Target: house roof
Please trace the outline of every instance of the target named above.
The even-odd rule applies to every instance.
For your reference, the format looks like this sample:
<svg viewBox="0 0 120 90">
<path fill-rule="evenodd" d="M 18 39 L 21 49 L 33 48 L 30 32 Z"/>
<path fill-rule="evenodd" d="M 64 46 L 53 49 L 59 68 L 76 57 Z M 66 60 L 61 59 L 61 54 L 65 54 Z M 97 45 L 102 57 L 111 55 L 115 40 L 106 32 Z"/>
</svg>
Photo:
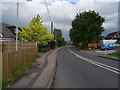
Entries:
<svg viewBox="0 0 120 90">
<path fill-rule="evenodd" d="M 2 30 L 0 30 L 0 31 L 2 38 L 15 38 L 15 28 L 10 28 L 10 25 L 9 24 L 1 23 L 2 25 Z"/>
<path fill-rule="evenodd" d="M 112 39 L 117 38 L 115 39 L 120 38 L 120 31 L 118 31 L 110 33 L 104 38 L 109 39 L 114 38 Z M 116 34 L 116 37 L 115 36 Z"/>
<path fill-rule="evenodd" d="M 120 31 L 117 31 L 115 32 L 110 33 L 106 36 L 111 36 L 116 34 L 120 34 Z"/>
</svg>

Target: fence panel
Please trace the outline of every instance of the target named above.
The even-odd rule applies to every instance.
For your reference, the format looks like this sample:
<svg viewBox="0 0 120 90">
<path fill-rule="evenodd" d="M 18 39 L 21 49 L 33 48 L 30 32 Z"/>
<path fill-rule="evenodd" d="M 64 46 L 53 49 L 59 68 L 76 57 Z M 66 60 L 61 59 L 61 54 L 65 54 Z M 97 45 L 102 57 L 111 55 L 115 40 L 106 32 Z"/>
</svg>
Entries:
<svg viewBox="0 0 120 90">
<path fill-rule="evenodd" d="M 36 48 L 30 48 L 28 49 L 19 51 L 7 52 L 3 52 L 3 79 L 6 79 L 10 77 L 13 72 L 15 72 L 18 67 L 26 64 L 30 59 L 34 57 L 35 54 L 36 56 L 38 49 Z"/>
<path fill-rule="evenodd" d="M 115 53 L 120 53 L 120 46 L 116 46 Z"/>
<path fill-rule="evenodd" d="M 2 52 L 4 52 L 15 51 L 16 49 L 16 42 L 14 41 L 4 41 L 6 42 L 2 42 Z M 27 48 L 36 47 L 36 43 L 34 42 L 25 42 L 19 41 L 17 47 L 18 45 L 18 50 L 26 49 Z"/>
<path fill-rule="evenodd" d="M 100 46 L 99 45 L 98 43 L 90 43 L 89 42 L 88 47 L 92 47 L 96 48 Z"/>
<path fill-rule="evenodd" d="M 10 78 L 11 74 L 16 71 L 18 67 L 24 65 L 32 58 L 38 53 L 38 48 L 36 47 L 36 43 L 30 42 L 24 43 L 24 46 L 23 43 L 21 42 L 18 43 L 18 49 L 19 47 L 18 51 L 15 51 L 15 42 L 3 42 L 2 47 L 3 47 L 2 54 L 2 68 L 3 66 L 2 71 L 3 77 L 1 78 L 6 79 Z M 21 46 L 23 45 L 23 47 Z"/>
</svg>

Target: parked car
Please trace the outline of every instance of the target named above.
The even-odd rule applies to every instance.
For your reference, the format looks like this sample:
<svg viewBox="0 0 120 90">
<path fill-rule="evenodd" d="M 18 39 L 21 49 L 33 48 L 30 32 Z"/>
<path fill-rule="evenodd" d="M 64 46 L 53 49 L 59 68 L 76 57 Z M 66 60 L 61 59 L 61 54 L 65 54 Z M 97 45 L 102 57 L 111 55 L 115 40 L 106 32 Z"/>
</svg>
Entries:
<svg viewBox="0 0 120 90">
<path fill-rule="evenodd" d="M 113 43 L 115 44 L 108 44 L 107 46 L 103 46 L 99 49 L 104 50 L 114 50 L 116 46 L 120 46 L 120 44 Z"/>
</svg>

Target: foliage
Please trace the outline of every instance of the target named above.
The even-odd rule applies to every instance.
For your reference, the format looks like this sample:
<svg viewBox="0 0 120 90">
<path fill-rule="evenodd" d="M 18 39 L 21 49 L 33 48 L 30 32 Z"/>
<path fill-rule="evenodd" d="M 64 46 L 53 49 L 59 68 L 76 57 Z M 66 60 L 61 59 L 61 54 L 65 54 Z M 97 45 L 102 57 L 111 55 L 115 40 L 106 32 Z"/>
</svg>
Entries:
<svg viewBox="0 0 120 90">
<path fill-rule="evenodd" d="M 64 38 L 62 37 L 60 37 L 57 42 L 57 46 L 65 46 L 65 42 L 66 43 Z"/>
<path fill-rule="evenodd" d="M 31 21 L 30 21 L 28 26 L 23 26 L 21 27 L 22 31 L 18 31 L 18 33 L 20 37 L 21 40 L 36 41 L 38 41 L 40 43 L 48 44 L 48 42 L 54 39 L 54 36 L 50 34 L 50 32 L 46 29 L 48 28 L 42 25 L 43 20 L 42 22 L 42 16 L 41 18 L 38 14 L 37 17 L 33 17 Z"/>
<path fill-rule="evenodd" d="M 54 29 L 53 33 L 55 40 L 60 39 L 58 38 L 62 37 L 62 31 L 59 29 Z"/>
<path fill-rule="evenodd" d="M 6 79 L 2 80 L 2 86 L 3 88 L 9 86 L 8 83 L 9 85 L 9 79 Z"/>
<path fill-rule="evenodd" d="M 56 41 L 56 45 L 59 46 L 64 46 L 65 44 L 65 40 L 62 36 L 62 31 L 59 29 L 54 29 L 53 33 L 54 37 L 54 38 Z"/>
<path fill-rule="evenodd" d="M 41 48 L 40 47 L 39 52 L 46 52 L 51 50 L 50 47 L 46 47 L 48 48 Z"/>
<path fill-rule="evenodd" d="M 49 45 L 41 44 L 43 43 L 39 44 L 41 43 L 38 44 L 39 52 L 45 52 L 50 50 L 50 46 Z"/>
<path fill-rule="evenodd" d="M 99 41 L 99 40 L 103 38 L 102 37 L 101 35 L 104 30 L 103 26 L 102 28 L 102 24 L 103 24 L 105 20 L 104 17 L 100 16 L 99 13 L 94 12 L 96 11 L 90 11 L 86 12 L 86 11 L 81 13 L 77 13 L 77 14 L 72 22 L 72 29 L 71 27 L 70 32 L 69 34 L 70 38 L 74 43 L 75 45 L 79 45 L 77 44 L 81 43 L 81 48 L 85 48 L 83 49 L 87 48 L 88 43 L 95 43 Z"/>
<path fill-rule="evenodd" d="M 48 42 L 48 44 L 52 50 L 53 49 L 57 46 L 56 45 L 55 40 L 50 41 L 52 42 Z"/>
</svg>

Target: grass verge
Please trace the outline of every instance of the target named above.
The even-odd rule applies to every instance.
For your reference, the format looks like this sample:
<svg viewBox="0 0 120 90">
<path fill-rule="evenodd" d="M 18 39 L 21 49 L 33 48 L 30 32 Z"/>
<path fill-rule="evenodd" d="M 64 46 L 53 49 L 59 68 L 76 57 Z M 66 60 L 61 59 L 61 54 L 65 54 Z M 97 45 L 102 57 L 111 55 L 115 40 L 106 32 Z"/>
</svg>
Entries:
<svg viewBox="0 0 120 90">
<path fill-rule="evenodd" d="M 120 56 L 120 53 L 111 53 L 109 54 L 106 55 L 116 56 Z"/>
<path fill-rule="evenodd" d="M 14 80 L 15 80 L 20 76 L 21 76 L 22 73 L 31 66 L 32 66 L 32 64 L 36 61 L 38 57 L 41 57 L 39 55 L 35 55 L 31 60 L 29 60 L 27 64 L 23 65 L 18 67 L 16 71 L 13 73 L 9 79 L 2 80 L 2 85 L 3 89 L 5 87 L 10 87 L 12 84 Z"/>
</svg>

